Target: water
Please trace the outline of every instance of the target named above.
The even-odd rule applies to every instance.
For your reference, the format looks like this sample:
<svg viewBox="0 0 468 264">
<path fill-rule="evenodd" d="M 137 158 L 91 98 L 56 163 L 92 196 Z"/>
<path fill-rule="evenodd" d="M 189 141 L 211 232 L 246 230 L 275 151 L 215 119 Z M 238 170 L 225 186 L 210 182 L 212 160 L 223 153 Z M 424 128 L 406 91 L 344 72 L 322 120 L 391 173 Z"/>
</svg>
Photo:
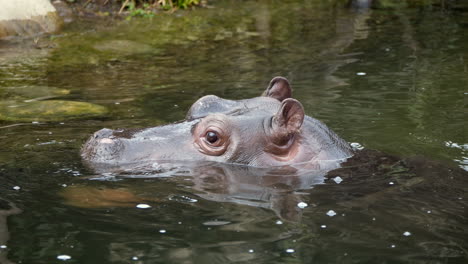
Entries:
<svg viewBox="0 0 468 264">
<path fill-rule="evenodd" d="M 467 183 L 467 167 L 466 101 L 468 82 L 467 53 L 468 6 L 460 1 L 416 1 L 409 5 L 394 1 L 381 1 L 372 9 L 361 8 L 338 1 L 277 2 L 273 1 L 222 1 L 214 3 L 215 8 L 158 16 L 152 20 L 80 22 L 67 26 L 63 34 L 34 43 L 0 43 L 0 98 L 4 101 L 23 97 L 14 92 L 23 87 L 51 87 L 71 91 L 57 98 L 64 100 L 81 101 L 107 106 L 109 114 L 101 118 L 47 122 L 0 122 L 0 209 L 0 263 L 312 263 L 406 263 L 465 263 L 468 254 Z M 82 165 L 78 150 L 89 135 L 100 128 L 147 127 L 183 119 L 190 104 L 203 95 L 212 94 L 231 99 L 249 98 L 261 94 L 272 76 L 284 75 L 293 83 L 294 97 L 302 102 L 308 114 L 322 120 L 346 140 L 366 149 L 343 169 L 332 172 L 325 178 L 282 176 L 285 172 L 259 172 L 236 167 L 214 165 L 195 170 L 176 168 L 173 175 L 96 175 Z M 314 188 L 304 188 L 300 180 L 313 178 Z"/>
</svg>

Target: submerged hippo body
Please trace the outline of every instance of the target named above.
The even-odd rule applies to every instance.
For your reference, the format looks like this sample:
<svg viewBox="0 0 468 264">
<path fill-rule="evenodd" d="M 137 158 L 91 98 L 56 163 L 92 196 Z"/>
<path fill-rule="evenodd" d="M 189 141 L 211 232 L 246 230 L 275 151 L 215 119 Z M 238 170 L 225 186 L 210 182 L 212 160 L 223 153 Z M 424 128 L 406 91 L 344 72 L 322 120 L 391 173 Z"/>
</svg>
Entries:
<svg viewBox="0 0 468 264">
<path fill-rule="evenodd" d="M 103 129 L 97 132 L 87 141 L 82 150 L 82 158 L 93 167 L 103 166 L 118 166 L 122 169 L 126 169 L 126 163 L 139 168 L 151 167 L 158 161 L 210 161 L 245 165 L 257 167 L 266 167 L 302 164 L 307 164 L 314 168 L 319 167 L 326 163 L 329 168 L 336 168 L 342 161 L 353 155 L 349 145 L 321 122 L 304 114 L 304 110 L 300 102 L 291 98 L 291 87 L 285 78 L 275 77 L 261 97 L 242 100 L 227 100 L 211 95 L 201 98 L 192 105 L 184 121 L 159 127 L 128 130 L 117 130 Z"/>
</svg>

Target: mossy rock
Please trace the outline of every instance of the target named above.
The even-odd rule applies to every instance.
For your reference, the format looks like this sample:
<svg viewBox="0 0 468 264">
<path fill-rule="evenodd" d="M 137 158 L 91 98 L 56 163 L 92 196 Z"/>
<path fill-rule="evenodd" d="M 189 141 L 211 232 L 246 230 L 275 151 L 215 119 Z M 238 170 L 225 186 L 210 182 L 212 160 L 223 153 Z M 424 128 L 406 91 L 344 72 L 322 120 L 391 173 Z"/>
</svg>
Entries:
<svg viewBox="0 0 468 264">
<path fill-rule="evenodd" d="M 13 97 L 18 97 L 31 100 L 31 99 L 42 98 L 49 98 L 62 96 L 70 94 L 70 90 L 46 86 L 25 86 L 23 87 L 14 87 L 0 88 L 0 94 L 3 98 L 4 95 L 6 98 Z"/>
<path fill-rule="evenodd" d="M 106 108 L 102 106 L 84 102 L 80 102 L 59 100 L 48 100 L 46 101 L 36 101 L 28 103 L 24 103 L 0 102 L 0 120 L 7 121 L 25 122 L 38 121 L 61 121 L 73 119 L 84 119 L 105 116 L 108 112 Z"/>
<path fill-rule="evenodd" d="M 108 40 L 106 41 L 102 41 L 94 45 L 93 48 L 99 51 L 103 52 L 107 52 L 125 55 L 137 54 L 142 53 L 148 53 L 154 51 L 150 45 L 129 40 Z"/>
</svg>

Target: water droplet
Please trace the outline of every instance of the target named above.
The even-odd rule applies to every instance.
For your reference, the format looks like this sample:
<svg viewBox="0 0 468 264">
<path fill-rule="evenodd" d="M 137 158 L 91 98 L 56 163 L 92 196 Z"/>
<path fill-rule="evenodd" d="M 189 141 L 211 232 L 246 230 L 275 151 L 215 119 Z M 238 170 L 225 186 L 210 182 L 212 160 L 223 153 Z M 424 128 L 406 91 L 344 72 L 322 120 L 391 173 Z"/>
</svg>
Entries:
<svg viewBox="0 0 468 264">
<path fill-rule="evenodd" d="M 22 189 L 21 188 L 20 186 L 15 186 L 11 189 L 18 190 Z"/>
<path fill-rule="evenodd" d="M 406 231 L 402 234 L 405 236 L 409 236 L 412 234 L 410 232 Z"/>
<path fill-rule="evenodd" d="M 319 226 L 323 229 L 324 229 L 328 226 L 324 225 Z"/>
<path fill-rule="evenodd" d="M 304 202 L 300 202 L 296 205 L 300 208 L 303 209 L 307 207 L 308 205 L 308 204 Z"/>
<path fill-rule="evenodd" d="M 158 231 L 160 232 L 158 233 L 162 233 L 162 234 L 166 233 L 166 230 L 162 229 Z"/>
<path fill-rule="evenodd" d="M 6 249 L 8 247 L 5 245 L 0 245 L 0 249 Z"/>
<path fill-rule="evenodd" d="M 374 217 L 371 219 L 374 221 L 377 219 Z"/>
<path fill-rule="evenodd" d="M 57 258 L 59 260 L 63 260 L 64 261 L 72 259 L 71 258 L 71 256 L 67 255 L 58 255 Z"/>
<path fill-rule="evenodd" d="M 39 124 L 39 122 L 37 121 L 33 121 L 32 124 Z"/>
<path fill-rule="evenodd" d="M 116 105 L 119 105 L 121 103 L 119 102 L 115 102 Z"/>
<path fill-rule="evenodd" d="M 286 249 L 286 252 L 289 253 L 293 253 L 296 251 L 293 249 Z"/>
<path fill-rule="evenodd" d="M 151 208 L 151 206 L 147 204 L 140 204 L 136 205 L 136 207 L 142 209 L 146 209 Z"/>
<path fill-rule="evenodd" d="M 284 223 L 280 220 L 277 220 L 276 223 L 278 225 L 280 225 Z"/>
<path fill-rule="evenodd" d="M 220 226 L 229 224 L 232 222 L 226 221 L 220 221 L 217 220 L 213 221 L 207 221 L 203 223 L 203 225 L 208 226 Z"/>
<path fill-rule="evenodd" d="M 394 182 L 389 182 L 389 185 L 394 185 Z"/>
<path fill-rule="evenodd" d="M 54 134 L 52 132 L 48 132 L 49 136 L 50 135 Z"/>
<path fill-rule="evenodd" d="M 253 249 L 249 249 L 248 252 L 250 253 L 254 253 L 254 250 Z"/>
<path fill-rule="evenodd" d="M 67 187 L 67 184 L 62 184 L 62 187 Z"/>
<path fill-rule="evenodd" d="M 351 145 L 351 147 L 356 150 L 362 150 L 364 148 L 360 143 L 354 142 L 349 144 Z"/>
<path fill-rule="evenodd" d="M 335 216 L 337 213 L 335 211 L 331 210 L 329 210 L 326 214 L 331 217 Z"/>
<path fill-rule="evenodd" d="M 428 215 L 429 214 L 433 212 L 430 210 L 427 211 Z"/>
<path fill-rule="evenodd" d="M 394 248 L 397 246 L 393 244 L 389 247 Z"/>
<path fill-rule="evenodd" d="M 139 259 L 137 256 L 133 256 L 132 259 L 133 260 L 135 261 Z"/>
<path fill-rule="evenodd" d="M 364 76 L 368 73 L 362 72 L 357 72 L 356 75 L 360 76 Z"/>
<path fill-rule="evenodd" d="M 338 176 L 332 179 L 338 184 L 339 184 L 344 180 L 340 177 Z"/>
<path fill-rule="evenodd" d="M 66 124 L 63 122 L 58 123 L 61 125 L 62 125 Z"/>
</svg>

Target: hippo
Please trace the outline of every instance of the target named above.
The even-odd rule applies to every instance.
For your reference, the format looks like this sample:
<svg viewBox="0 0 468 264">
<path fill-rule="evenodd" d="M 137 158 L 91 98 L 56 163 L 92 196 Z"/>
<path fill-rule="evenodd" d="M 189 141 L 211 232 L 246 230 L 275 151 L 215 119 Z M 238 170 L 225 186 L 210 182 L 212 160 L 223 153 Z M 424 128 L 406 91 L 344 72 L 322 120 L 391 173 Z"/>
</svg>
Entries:
<svg viewBox="0 0 468 264">
<path fill-rule="evenodd" d="M 117 166 L 121 169 L 142 168 L 152 168 L 159 162 L 218 162 L 264 168 L 305 164 L 310 168 L 323 168 L 325 163 L 328 169 L 338 168 L 341 163 L 353 155 L 352 147 L 323 123 L 305 114 L 302 104 L 292 97 L 292 87 L 285 77 L 274 77 L 261 96 L 249 99 L 237 100 L 230 100 L 211 95 L 204 96 L 195 102 L 188 111 L 185 120 L 173 124 L 141 129 L 121 129 L 113 130 L 105 128 L 94 133 L 82 148 L 81 155 L 86 164 L 93 168 L 111 166 Z"/>
</svg>

